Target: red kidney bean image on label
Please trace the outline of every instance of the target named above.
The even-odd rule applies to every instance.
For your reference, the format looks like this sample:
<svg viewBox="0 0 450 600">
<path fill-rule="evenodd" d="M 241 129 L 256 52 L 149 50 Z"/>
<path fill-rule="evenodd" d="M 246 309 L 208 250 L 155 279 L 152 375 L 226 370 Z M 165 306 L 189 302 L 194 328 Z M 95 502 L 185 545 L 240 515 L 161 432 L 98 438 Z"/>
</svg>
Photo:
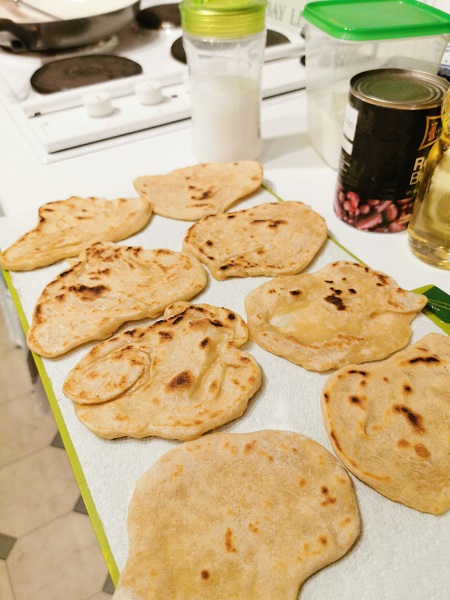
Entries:
<svg viewBox="0 0 450 600">
<path fill-rule="evenodd" d="M 383 200 L 372 198 L 362 201 L 357 193 L 350 191 L 344 192 L 342 186 L 338 184 L 335 201 L 335 212 L 340 219 L 357 228 L 363 230 L 379 232 L 397 232 L 406 229 L 412 211 L 413 203 L 413 197 L 397 200 Z"/>
<path fill-rule="evenodd" d="M 441 126 L 440 119 L 441 102 L 447 83 L 433 75 L 425 75 L 425 79 L 417 84 L 415 72 L 398 69 L 383 69 L 357 75 L 352 79 L 346 113 L 340 162 L 334 201 L 335 214 L 343 221 L 360 230 L 374 232 L 398 232 L 406 229 L 412 212 L 415 197 L 429 150 L 439 134 Z M 408 83 L 411 88 L 411 94 L 417 93 L 417 86 L 432 98 L 432 102 L 422 106 L 416 102 L 404 102 L 391 101 L 397 92 L 395 86 L 402 86 L 399 95 L 403 98 L 408 96 Z M 376 92 L 381 98 L 375 98 L 365 92 Z M 383 99 L 383 92 L 388 99 Z"/>
</svg>

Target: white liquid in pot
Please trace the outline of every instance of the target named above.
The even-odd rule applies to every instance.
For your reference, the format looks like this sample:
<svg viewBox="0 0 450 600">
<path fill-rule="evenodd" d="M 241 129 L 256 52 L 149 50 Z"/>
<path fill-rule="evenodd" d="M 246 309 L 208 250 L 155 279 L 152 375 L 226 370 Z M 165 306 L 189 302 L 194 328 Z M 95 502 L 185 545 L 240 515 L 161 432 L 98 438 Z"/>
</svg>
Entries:
<svg viewBox="0 0 450 600">
<path fill-rule="evenodd" d="M 253 160 L 257 158 L 261 149 L 260 130 L 260 89 L 258 81 L 236 76 L 209 76 L 191 81 L 192 114 L 193 126 L 192 130 L 194 154 L 199 162 L 228 162 L 238 160 Z"/>
</svg>

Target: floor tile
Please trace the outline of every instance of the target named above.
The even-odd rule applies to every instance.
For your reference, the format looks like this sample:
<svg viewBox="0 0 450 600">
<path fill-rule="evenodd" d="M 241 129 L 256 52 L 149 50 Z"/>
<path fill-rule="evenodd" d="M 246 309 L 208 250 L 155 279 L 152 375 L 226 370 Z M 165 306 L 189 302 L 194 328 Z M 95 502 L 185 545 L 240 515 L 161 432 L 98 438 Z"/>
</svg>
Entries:
<svg viewBox="0 0 450 600">
<path fill-rule="evenodd" d="M 114 588 L 83 502 L 45 393 L 39 379 L 32 380 L 30 366 L 27 362 L 28 353 L 13 340 L 3 315 L 0 302 L 0 399 L 2 419 L 0 423 L 0 600 L 111 600 Z"/>
<path fill-rule="evenodd" d="M 13 590 L 8 570 L 6 563 L 4 561 L 0 561 L 0 598 L 3 600 L 16 600 L 13 593 Z M 109 600 L 111 600 L 111 596 L 109 596 Z M 100 598 L 97 600 L 101 600 Z"/>
<path fill-rule="evenodd" d="M 33 388 L 29 371 L 26 361 L 26 357 L 23 349 L 13 347 L 7 354 L 7 360 L 4 359 L 5 355 L 3 355 L 3 360 L 0 360 L 0 401 L 3 402 L 11 400 L 28 392 L 31 392 Z"/>
<path fill-rule="evenodd" d="M 12 549 L 16 540 L 14 537 L 5 535 L 0 533 L 0 559 L 5 560 L 8 556 Z"/>
<path fill-rule="evenodd" d="M 88 512 L 83 499 L 81 495 L 80 495 L 75 505 L 73 510 L 74 510 L 83 514 L 88 514 Z"/>
<path fill-rule="evenodd" d="M 65 449 L 65 446 L 62 439 L 61 435 L 58 431 L 53 439 L 51 443 L 51 445 L 58 448 Z"/>
<path fill-rule="evenodd" d="M 115 590 L 115 587 L 112 581 L 110 576 L 108 575 L 107 579 L 103 587 L 102 591 L 96 594 L 87 600 L 111 600 Z"/>
<path fill-rule="evenodd" d="M 0 438 L 2 442 L 0 446 L 0 467 L 10 463 L 31 453 L 50 445 L 56 434 L 57 427 L 51 411 L 44 412 L 40 410 L 34 393 L 30 392 L 4 403 L 2 407 L 2 419 L 0 419 Z"/>
<path fill-rule="evenodd" d="M 79 489 L 70 465 L 66 452 L 50 446 L 0 469 L 0 533 L 18 537 L 50 520 L 72 510 L 79 497 Z"/>
<path fill-rule="evenodd" d="M 71 512 L 40 527 L 18 539 L 6 562 L 9 570 L 15 594 L 17 600 L 85 600 L 102 591 L 107 574 L 107 569 L 89 518 L 78 513 Z"/>
<path fill-rule="evenodd" d="M 16 344 L 10 338 L 9 330 L 4 319 L 0 313 L 0 359 L 5 360 L 5 358 L 11 350 L 13 350 L 17 348 Z"/>
<path fill-rule="evenodd" d="M 109 593 L 109 594 L 113 594 L 115 590 L 115 587 L 112 580 L 109 574 L 103 588 L 103 591 Z"/>
</svg>

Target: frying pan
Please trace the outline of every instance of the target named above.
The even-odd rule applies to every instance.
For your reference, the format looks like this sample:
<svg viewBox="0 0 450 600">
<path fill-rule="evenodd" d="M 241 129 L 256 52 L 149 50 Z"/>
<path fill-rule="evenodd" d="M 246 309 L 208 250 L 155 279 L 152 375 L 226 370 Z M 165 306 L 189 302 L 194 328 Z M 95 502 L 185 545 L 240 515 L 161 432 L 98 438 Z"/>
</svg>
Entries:
<svg viewBox="0 0 450 600">
<path fill-rule="evenodd" d="M 91 44 L 110 36 L 133 21 L 139 10 L 140 1 L 122 0 L 61 0 L 57 2 L 50 0 L 28 0 L 27 4 L 11 0 L 0 0 L 0 46 L 16 53 L 64 49 Z M 14 17 L 12 18 L 1 18 L 5 15 Z M 104 12 L 106 4 L 108 11 Z"/>
</svg>

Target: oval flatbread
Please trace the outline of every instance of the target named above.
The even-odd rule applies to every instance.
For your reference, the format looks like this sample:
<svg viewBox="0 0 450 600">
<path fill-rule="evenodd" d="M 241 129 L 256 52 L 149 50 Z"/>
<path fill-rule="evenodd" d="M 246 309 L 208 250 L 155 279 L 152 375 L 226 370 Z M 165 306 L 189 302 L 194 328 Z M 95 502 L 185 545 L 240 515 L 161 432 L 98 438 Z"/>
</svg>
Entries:
<svg viewBox="0 0 450 600">
<path fill-rule="evenodd" d="M 309 207 L 301 202 L 289 201 L 262 204 L 249 209 L 206 217 L 190 227 L 184 239 L 183 250 L 193 254 L 206 265 L 215 279 L 223 280 L 229 277 L 243 277 L 263 275 L 272 276 L 294 274 L 301 272 L 314 258 L 327 239 L 327 227 L 324 219 Z"/>
<path fill-rule="evenodd" d="M 371 364 L 351 365 L 337 371 L 328 379 L 322 393 L 322 409 L 327 432 L 337 456 L 352 473 L 386 497 L 426 513 L 440 514 L 450 509 L 450 337 L 441 334 L 432 333 L 386 360 Z"/>
<path fill-rule="evenodd" d="M 148 222 L 152 213 L 152 206 L 144 198 L 121 198 L 114 200 L 93 197 L 83 198 L 73 196 L 68 199 L 45 204 L 38 209 L 38 225 L 16 241 L 0 255 L 0 267 L 15 271 L 25 271 L 49 265 L 66 258 L 77 256 L 82 250 L 99 241 L 120 241 L 141 230 Z"/>
<path fill-rule="evenodd" d="M 104 438 L 157 436 L 169 439 L 190 440 L 241 416 L 245 410 L 249 400 L 261 385 L 261 371 L 253 357 L 238 348 L 246 342 L 248 333 L 246 324 L 240 316 L 230 310 L 203 304 L 176 303 L 165 310 L 165 319 L 148 326 L 125 331 L 94 347 L 68 375 L 63 387 L 64 393 L 74 401 L 76 414 L 82 423 L 95 434 Z"/>
<path fill-rule="evenodd" d="M 256 288 L 245 298 L 245 306 L 251 339 L 267 350 L 312 371 L 324 371 L 349 364 L 381 359 L 406 345 L 411 337 L 410 323 L 427 302 L 426 296 L 403 290 L 388 276 L 356 263 L 339 261 L 328 265 L 317 272 L 292 276 L 281 276 Z"/>
<path fill-rule="evenodd" d="M 262 167 L 257 161 L 239 161 L 231 163 L 221 163 L 201 164 L 179 169 L 163 175 L 155 175 L 139 177 L 134 182 L 134 186 L 138 194 L 150 202 L 156 214 L 175 219 L 196 221 L 206 216 L 223 212 L 238 200 L 243 198 L 258 189 L 261 185 L 263 172 Z"/>
<path fill-rule="evenodd" d="M 348 474 L 332 455 L 315 441 L 294 432 L 266 430 L 246 434 L 213 433 L 198 440 L 187 442 L 165 454 L 138 480 L 129 508 L 129 555 L 115 592 L 114 600 L 238 600 L 294 600 L 304 580 L 318 570 L 343 556 L 355 542 L 360 530 L 360 518 L 354 491 Z"/>
<path fill-rule="evenodd" d="M 46 286 L 36 304 L 27 338 L 28 348 L 43 356 L 50 357 L 58 356 L 88 341 L 106 339 L 126 321 L 158 317 L 168 305 L 178 300 L 188 300 L 198 294 L 206 284 L 207 278 L 205 270 L 195 257 L 166 249 L 146 250 L 140 247 L 119 246 L 113 243 L 98 243 L 83 251 L 72 268 L 62 273 Z"/>
</svg>

